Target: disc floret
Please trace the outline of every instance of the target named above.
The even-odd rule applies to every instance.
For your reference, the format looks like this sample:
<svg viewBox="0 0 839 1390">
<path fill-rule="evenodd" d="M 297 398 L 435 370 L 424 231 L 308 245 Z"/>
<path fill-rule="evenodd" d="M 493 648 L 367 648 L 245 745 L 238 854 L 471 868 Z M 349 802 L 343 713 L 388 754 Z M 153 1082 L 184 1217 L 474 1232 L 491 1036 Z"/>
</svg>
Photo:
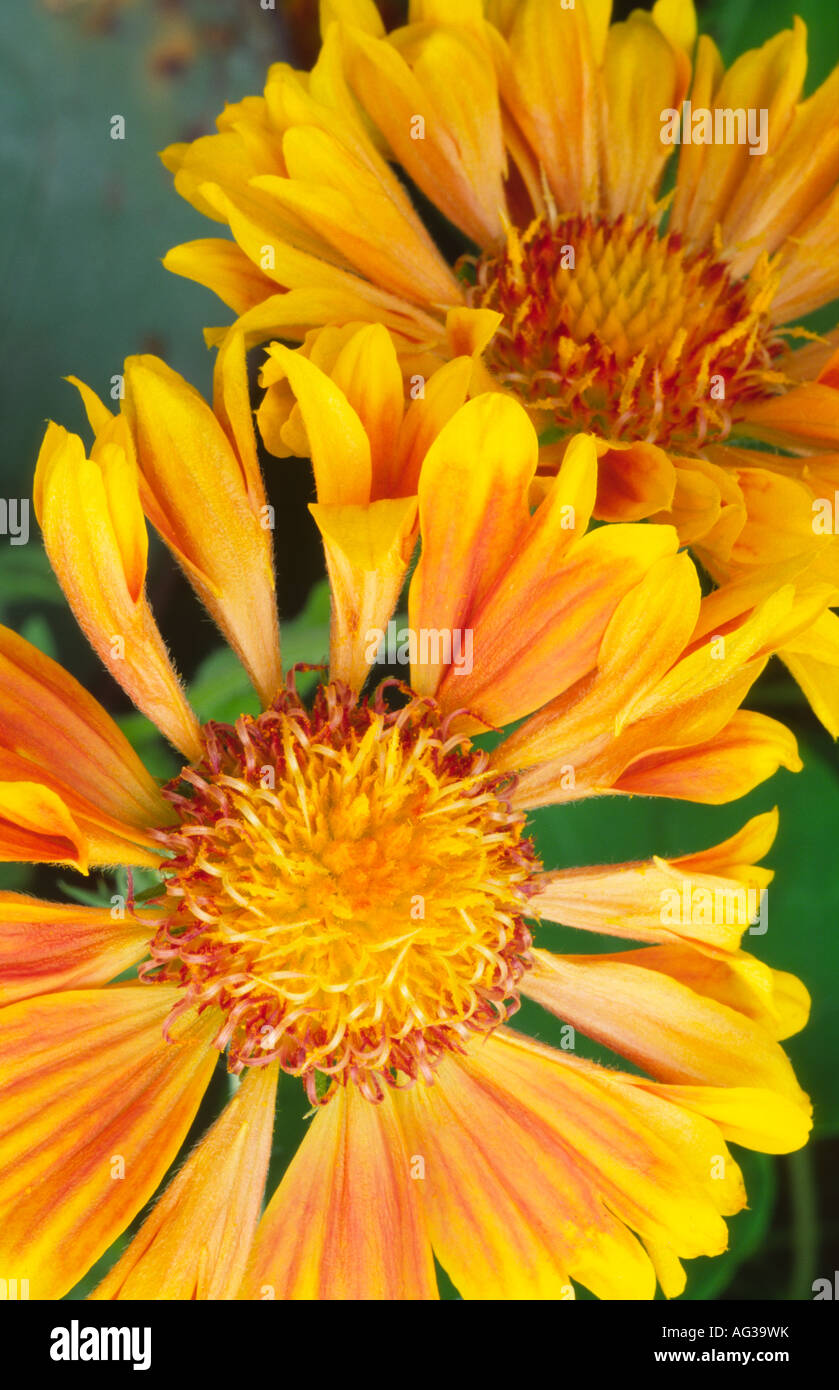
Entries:
<svg viewBox="0 0 839 1390">
<path fill-rule="evenodd" d="M 612 220 L 589 215 L 561 218 L 553 215 L 537 217 L 523 233 L 511 226 L 505 247 L 476 260 L 467 294 L 470 304 L 500 312 L 504 319 L 487 351 L 486 364 L 498 381 L 562 432 L 595 431 L 605 438 L 676 445 L 691 453 L 707 440 L 723 440 L 732 430 L 732 408 L 781 388 L 786 379 L 772 365 L 785 344 L 771 329 L 769 310 L 778 282 L 764 256 L 746 281 L 735 281 L 712 251 L 686 249 L 679 235 L 660 235 L 655 225 L 625 216 Z"/>
<path fill-rule="evenodd" d="M 394 683 L 385 682 L 368 703 L 339 683 L 320 687 L 309 711 L 291 687 L 260 717 L 204 726 L 205 756 L 165 790 L 180 823 L 158 835 L 172 857 L 166 862 L 165 921 L 157 933 L 143 978 L 180 984 L 184 992 L 175 1014 L 194 1008 L 219 1010 L 218 1048 L 227 1048 L 230 1071 L 271 1062 L 302 1078 L 313 1101 L 322 1099 L 325 1085 L 353 1081 L 372 1099 L 381 1098 L 383 1085 L 430 1079 L 439 1057 L 503 1022 L 518 1006 L 517 983 L 531 962 L 529 933 L 522 918 L 538 867 L 520 815 L 509 807 L 509 781 L 489 770 L 488 755 L 452 728 L 433 701 L 404 692 L 402 708 L 388 707 Z"/>
</svg>

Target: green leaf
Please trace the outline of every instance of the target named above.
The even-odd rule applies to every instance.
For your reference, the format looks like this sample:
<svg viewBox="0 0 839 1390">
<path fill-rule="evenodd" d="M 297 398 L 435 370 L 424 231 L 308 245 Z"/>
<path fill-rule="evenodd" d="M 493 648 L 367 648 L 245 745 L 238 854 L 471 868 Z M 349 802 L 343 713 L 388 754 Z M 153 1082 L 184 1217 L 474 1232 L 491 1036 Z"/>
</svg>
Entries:
<svg viewBox="0 0 839 1390">
<path fill-rule="evenodd" d="M 37 612 L 30 615 L 21 625 L 19 629 L 20 635 L 44 654 L 54 660 L 58 659 L 56 648 L 49 622 L 42 613 Z"/>
<path fill-rule="evenodd" d="M 243 713 L 259 714 L 259 701 L 237 657 L 228 647 L 213 651 L 200 665 L 190 689 L 190 699 L 202 724 L 210 719 L 231 724 Z M 287 673 L 298 662 L 322 664 L 328 663 L 330 602 L 328 581 L 323 580 L 313 588 L 302 612 L 296 618 L 281 623 L 283 667 Z M 316 683 L 317 673 L 299 673 L 297 680 L 297 689 L 304 694 Z"/>
<path fill-rule="evenodd" d="M 331 606 L 330 589 L 327 578 L 313 586 L 305 606 L 298 617 L 281 623 L 282 653 L 284 670 L 289 671 L 298 661 L 319 665 L 327 665 L 329 658 L 329 633 Z M 306 688 L 316 683 L 317 676 L 302 675 L 298 680 L 298 688 Z"/>
<path fill-rule="evenodd" d="M 822 0 L 764 0 L 758 5 L 752 0 L 710 0 L 700 15 L 701 32 L 709 32 L 719 44 L 725 64 L 730 64 L 744 51 L 761 46 L 777 32 L 792 27 L 794 16 L 800 16 L 805 22 L 808 32 L 808 70 L 805 91 L 809 93 L 826 78 L 834 65 L 839 45 L 839 8 Z"/>
<path fill-rule="evenodd" d="M 40 544 L 31 542 L 23 546 L 10 546 L 3 551 L 2 582 L 0 588 L 0 603 L 4 612 L 13 604 L 25 604 L 29 606 L 36 602 L 65 606 L 65 600 L 51 567 L 46 554 Z"/>
<path fill-rule="evenodd" d="M 117 723 L 149 773 L 158 781 L 165 782 L 177 774 L 180 764 L 179 758 L 164 740 L 156 726 L 144 715 L 136 710 L 117 717 Z"/>
<path fill-rule="evenodd" d="M 201 723 L 211 720 L 232 724 L 242 713 L 257 714 L 260 707 L 258 698 L 238 658 L 230 648 L 225 646 L 214 650 L 201 662 L 189 691 L 190 700 Z"/>
</svg>

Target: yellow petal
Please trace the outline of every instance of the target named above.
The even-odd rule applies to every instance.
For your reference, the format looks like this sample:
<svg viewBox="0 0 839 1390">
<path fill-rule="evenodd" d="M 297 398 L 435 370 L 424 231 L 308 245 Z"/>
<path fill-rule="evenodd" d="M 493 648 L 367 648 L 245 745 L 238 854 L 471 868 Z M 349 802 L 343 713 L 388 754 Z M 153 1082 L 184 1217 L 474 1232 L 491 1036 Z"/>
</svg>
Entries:
<svg viewBox="0 0 839 1390">
<path fill-rule="evenodd" d="M 603 79 L 606 91 L 607 133 L 604 143 L 606 188 L 604 192 L 609 215 L 615 219 L 623 214 L 642 215 L 649 211 L 665 164 L 671 153 L 670 147 L 661 141 L 661 111 L 680 107 L 687 80 L 687 65 L 662 32 L 662 25 L 653 17 L 636 10 L 627 22 L 613 25 L 609 28 L 603 70 Z"/>
<path fill-rule="evenodd" d="M 260 1214 L 273 1133 L 277 1067 L 251 1068 L 221 1115 L 188 1158 L 118 1262 L 89 1297 L 94 1300 L 233 1300 L 241 1281 Z"/>
<path fill-rule="evenodd" d="M 369 116 L 385 136 L 397 161 L 446 217 L 482 247 L 503 235 L 505 153 L 496 75 L 488 48 L 471 33 L 447 26 L 402 32 L 402 42 L 376 40 L 358 31 L 349 31 L 345 39 L 350 79 Z M 424 124 L 418 129 L 417 116 Z"/>
<path fill-rule="evenodd" d="M 271 702 L 281 683 L 271 533 L 259 483 L 252 433 L 246 419 L 246 381 L 242 339 L 234 335 L 221 351 L 216 380 L 223 424 L 195 390 L 158 358 L 145 356 L 126 359 L 126 411 L 133 430 L 142 477 L 142 499 L 147 515 L 181 564 L 199 596 L 236 652 L 265 704 Z M 222 425 L 229 426 L 236 448 Z"/>
<path fill-rule="evenodd" d="M 166 1018 L 180 994 L 174 987 L 136 985 L 59 993 L 22 1001 L 0 1010 L 0 1255 L 4 1268 L 26 1271 L 33 1298 L 60 1299 L 109 1246 L 152 1195 L 176 1155 L 194 1117 L 218 1056 L 210 1045 L 211 1021 L 178 1030 L 178 1041 L 166 1042 L 161 1032 Z"/>
<path fill-rule="evenodd" d="M 258 269 L 235 242 L 218 238 L 208 238 L 181 244 L 171 249 L 162 260 L 164 267 L 174 273 L 209 288 L 238 315 L 242 315 L 276 292 L 276 284 Z"/>
<path fill-rule="evenodd" d="M 806 1145 L 812 1125 L 810 1106 L 775 1092 L 747 1087 L 663 1086 L 631 1077 L 632 1082 L 652 1094 L 660 1095 L 713 1121 L 725 1138 L 744 1147 L 767 1153 L 789 1153 Z"/>
<path fill-rule="evenodd" d="M 691 52 L 696 41 L 697 29 L 697 20 L 693 0 L 656 0 L 651 12 L 652 18 L 658 27 L 670 40 L 673 44 L 687 53 Z"/>
<path fill-rule="evenodd" d="M 538 447 L 535 431 L 522 407 L 500 395 L 487 394 L 466 403 L 443 428 L 426 455 L 419 482 L 419 495 L 422 554 L 410 586 L 410 624 L 414 631 L 463 628 L 498 574 L 506 568 L 507 558 L 529 520 L 528 489 L 536 467 Z M 412 686 L 420 693 L 434 693 L 443 672 L 442 661 L 413 669 Z"/>
<path fill-rule="evenodd" d="M 584 1033 L 607 1046 L 661 1081 L 714 1085 L 746 1085 L 799 1099 L 802 1095 L 787 1057 L 761 1026 L 729 1006 L 699 994 L 677 979 L 643 968 L 643 952 L 634 953 L 637 963 L 591 956 L 581 960 L 536 951 L 537 967 L 523 980 L 523 992 Z"/>
<path fill-rule="evenodd" d="M 343 1088 L 318 1112 L 258 1227 L 252 1257 L 239 1296 L 246 1299 L 390 1300 L 432 1299 L 437 1296 L 431 1248 L 418 1205 L 418 1183 L 411 1179 L 410 1159 L 390 1095 L 374 1106 L 353 1085 Z"/>
<path fill-rule="evenodd" d="M 369 440 L 371 456 L 371 501 L 405 495 L 394 472 L 397 453 L 397 442 L 404 414 L 404 394 L 402 374 L 392 338 L 381 324 L 364 327 L 353 335 L 339 353 L 330 374 L 334 382 L 358 416 Z"/>
<path fill-rule="evenodd" d="M 99 462 L 86 459 L 81 439 L 54 425 L 48 427 L 36 469 L 33 498 L 49 558 L 78 622 L 101 659 L 134 702 L 190 760 L 201 756 L 198 724 L 183 695 L 143 592 L 145 564 L 145 523 L 139 506 L 136 465 L 115 445 L 108 448 Z"/>
<path fill-rule="evenodd" d="M 72 783 L 76 791 L 114 820 L 124 822 L 128 836 L 131 829 L 165 824 L 171 813 L 157 786 L 114 721 L 67 671 L 11 630 L 0 626 L 0 745 L 27 757 L 39 770 Z"/>
<path fill-rule="evenodd" d="M 323 538 L 332 595 L 332 615 L 330 645 L 330 678 L 346 681 L 354 690 L 361 691 L 374 659 L 379 635 L 383 632 L 397 604 L 414 547 L 416 534 L 417 498 L 383 499 L 368 506 L 309 505 Z"/>
<path fill-rule="evenodd" d="M 287 377 L 297 398 L 306 428 L 315 476 L 319 503 L 343 506 L 370 502 L 372 475 L 370 443 L 361 421 L 341 389 L 322 371 L 302 354 L 274 342 L 269 349 L 262 376 L 263 384 L 270 387 L 275 381 Z"/>
<path fill-rule="evenodd" d="M 112 908 L 84 907 L 74 903 L 53 903 L 14 893 L 0 893 L 0 1005 L 5 1005 L 30 996 L 105 984 L 142 959 L 159 924 L 159 914 L 150 912 L 114 918 Z"/>
<path fill-rule="evenodd" d="M 600 96 L 597 67 L 600 47 L 606 36 L 611 0 L 592 0 L 588 5 L 565 10 L 553 0 L 522 0 L 509 37 L 512 60 L 510 77 L 502 81 L 502 94 L 542 166 L 555 199 L 565 216 L 592 211 L 598 203 L 598 115 Z"/>
<path fill-rule="evenodd" d="M 87 874 L 89 859 L 89 849 L 86 838 L 59 795 L 50 788 L 35 782 L 17 781 L 1 781 L 0 786 L 0 861 L 69 864 Z"/>
</svg>

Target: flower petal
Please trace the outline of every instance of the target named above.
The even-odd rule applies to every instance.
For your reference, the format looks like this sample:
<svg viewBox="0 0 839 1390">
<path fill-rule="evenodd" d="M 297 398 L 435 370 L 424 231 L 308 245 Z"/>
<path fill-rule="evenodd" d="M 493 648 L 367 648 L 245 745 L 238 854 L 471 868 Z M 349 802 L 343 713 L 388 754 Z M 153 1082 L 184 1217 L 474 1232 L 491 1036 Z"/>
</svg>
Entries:
<svg viewBox="0 0 839 1390">
<path fill-rule="evenodd" d="M 29 996 L 104 985 L 143 958 L 158 925 L 159 913 L 147 912 L 122 918 L 113 916 L 115 909 L 46 902 L 25 895 L 0 892 L 0 1005 L 6 1005 Z"/>
<path fill-rule="evenodd" d="M 426 1177 L 421 1189 L 437 1254 L 464 1297 L 569 1298 L 569 1274 L 601 1297 L 651 1298 L 655 1283 L 652 1267 L 627 1225 L 646 1238 L 669 1243 L 683 1256 L 719 1252 L 727 1239 L 720 1213 L 737 1210 L 745 1200 L 736 1166 L 732 1162 L 722 1183 L 711 1182 L 710 1155 L 725 1152 L 721 1137 L 712 1125 L 699 1123 L 672 1105 L 640 1106 L 627 1078 L 552 1051 L 504 1029 L 473 1054 L 440 1066 L 433 1087 L 417 1086 L 396 1095 L 411 1147 L 425 1159 Z"/>
<path fill-rule="evenodd" d="M 262 384 L 268 388 L 287 377 L 298 401 L 308 437 L 319 503 L 334 505 L 367 504 L 371 498 L 372 472 L 370 443 L 361 420 L 341 389 L 317 366 L 301 353 L 289 349 L 278 343 L 272 343 L 262 370 Z"/>
<path fill-rule="evenodd" d="M 127 836 L 131 827 L 146 827 L 167 822 L 170 810 L 131 746 L 109 715 L 66 670 L 11 630 L 0 625 L 0 745 L 27 758 L 41 772 L 54 774 L 71 783 L 78 793 L 115 820 L 125 822 Z"/>
<path fill-rule="evenodd" d="M 431 1299 L 437 1296 L 431 1249 L 418 1205 L 417 1184 L 410 1177 L 410 1160 L 391 1097 L 374 1106 L 353 1086 L 339 1087 L 336 1095 L 317 1114 L 258 1228 L 250 1263 L 238 1297 L 330 1300 Z"/>
<path fill-rule="evenodd" d="M 89 1297 L 94 1300 L 233 1300 L 241 1281 L 260 1214 L 273 1134 L 277 1067 L 250 1068 L 232 1100 L 180 1169 L 119 1261 Z"/>
<path fill-rule="evenodd" d="M 256 462 L 252 423 L 247 420 L 244 348 L 241 335 L 232 335 L 221 351 L 216 376 L 216 392 L 221 410 L 221 422 L 199 394 L 157 357 L 137 356 L 126 360 L 126 412 L 133 428 L 142 479 L 143 507 L 244 666 L 265 704 L 270 703 L 281 685 L 281 673 L 271 537 L 263 510 L 264 496 Z"/>
<path fill-rule="evenodd" d="M 32 1297 L 43 1300 L 61 1298 L 109 1246 L 156 1189 L 177 1152 L 194 1117 L 217 1058 L 207 1021 L 179 1031 L 178 1040 L 166 1043 L 161 1032 L 166 1018 L 180 994 L 174 987 L 136 985 L 60 993 L 21 1001 L 0 1011 L 0 1266 L 29 1278 Z"/>
<path fill-rule="evenodd" d="M 404 30 L 390 41 L 376 40 L 355 32 L 346 35 L 350 79 L 368 114 L 385 136 L 398 163 L 447 218 L 481 246 L 491 244 L 503 234 L 506 161 L 496 76 L 488 47 L 463 30 L 454 29 L 450 18 L 447 24 Z M 422 139 L 416 135 L 416 114 L 423 116 Z"/>
<path fill-rule="evenodd" d="M 692 911 L 693 893 L 707 891 L 711 905 L 723 894 L 723 901 L 747 889 L 760 890 L 771 880 L 771 873 L 753 865 L 769 851 L 777 824 L 777 817 L 771 813 L 753 818 L 734 837 L 702 853 L 668 861 L 658 858 L 640 862 L 552 871 L 542 876 L 540 890 L 530 901 L 535 914 L 572 927 L 642 941 L 676 944 L 685 940 L 701 948 L 706 944 L 736 951 L 749 917 Z M 676 911 L 682 899 L 688 904 L 685 911 Z"/>
<path fill-rule="evenodd" d="M 564 1020 L 662 1081 L 720 1086 L 743 1085 L 775 1092 L 806 1103 L 787 1057 L 761 1026 L 731 1007 L 701 995 L 682 982 L 643 967 L 643 951 L 633 953 L 634 962 L 594 956 L 581 959 L 537 951 L 535 969 L 523 980 L 523 991 Z"/>
<path fill-rule="evenodd" d="M 332 595 L 332 614 L 330 638 L 330 678 L 346 681 L 354 690 L 361 690 L 369 673 L 378 642 L 398 602 L 415 542 L 417 506 L 416 497 L 377 501 L 366 507 L 309 505 L 323 537 Z"/>
<path fill-rule="evenodd" d="M 556 202 L 566 216 L 595 210 L 598 197 L 598 115 L 600 103 L 598 66 L 600 45 L 605 39 L 611 0 L 594 0 L 588 5 L 565 10 L 553 0 L 521 0 L 509 37 L 511 64 L 502 77 L 502 95 L 542 166 Z"/>
<path fill-rule="evenodd" d="M 33 490 L 33 500 L 50 561 L 79 624 L 105 665 L 138 707 L 152 719 L 175 746 L 192 759 L 201 755 L 197 720 L 186 702 L 143 591 L 145 575 L 145 524 L 139 502 L 136 466 L 120 446 L 110 442 L 96 461 L 86 458 L 81 439 L 50 423 L 40 451 Z"/>
<path fill-rule="evenodd" d="M 0 781 L 0 862 L 18 862 L 68 864 L 86 874 L 88 870 L 89 852 L 86 838 L 59 795 L 50 788 L 35 782 L 21 781 Z"/>
</svg>

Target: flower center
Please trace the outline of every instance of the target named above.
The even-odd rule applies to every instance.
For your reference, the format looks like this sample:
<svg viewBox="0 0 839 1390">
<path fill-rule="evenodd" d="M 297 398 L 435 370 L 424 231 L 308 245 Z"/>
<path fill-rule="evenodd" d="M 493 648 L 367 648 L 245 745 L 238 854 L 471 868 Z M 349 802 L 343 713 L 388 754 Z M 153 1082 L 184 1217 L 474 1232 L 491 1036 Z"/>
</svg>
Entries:
<svg viewBox="0 0 839 1390">
<path fill-rule="evenodd" d="M 655 226 L 623 217 L 613 221 L 589 217 L 539 217 L 523 232 L 511 228 L 504 251 L 475 261 L 475 283 L 467 291 L 470 305 L 499 311 L 505 318 L 487 352 L 487 365 L 498 380 L 562 433 L 591 430 L 613 440 L 646 440 L 695 450 L 706 440 L 726 438 L 731 428 L 732 405 L 765 395 L 784 380 L 770 365 L 784 344 L 770 331 L 769 308 L 776 286 L 765 257 L 746 281 L 735 281 L 711 252 L 685 252 L 677 235 L 659 236 Z"/>
<path fill-rule="evenodd" d="M 261 717 L 205 726 L 205 758 L 165 789 L 181 824 L 157 834 L 173 857 L 165 863 L 167 920 L 156 936 L 143 978 L 180 984 L 185 992 L 172 1017 L 194 1006 L 219 1010 L 218 1048 L 228 1048 L 230 1071 L 277 1060 L 286 1071 L 302 1077 L 313 1102 L 322 1099 L 329 1079 L 356 1082 L 370 1099 L 382 1098 L 382 1084 L 426 1078 L 441 1055 L 504 1021 L 518 1007 L 517 982 L 530 963 L 530 935 L 522 919 L 538 863 L 506 796 L 510 782 L 488 771 L 488 755 L 451 731 L 433 701 L 412 696 L 400 710 L 386 707 L 387 681 L 368 704 L 339 683 L 320 688 L 310 711 L 290 687 Z"/>
</svg>

